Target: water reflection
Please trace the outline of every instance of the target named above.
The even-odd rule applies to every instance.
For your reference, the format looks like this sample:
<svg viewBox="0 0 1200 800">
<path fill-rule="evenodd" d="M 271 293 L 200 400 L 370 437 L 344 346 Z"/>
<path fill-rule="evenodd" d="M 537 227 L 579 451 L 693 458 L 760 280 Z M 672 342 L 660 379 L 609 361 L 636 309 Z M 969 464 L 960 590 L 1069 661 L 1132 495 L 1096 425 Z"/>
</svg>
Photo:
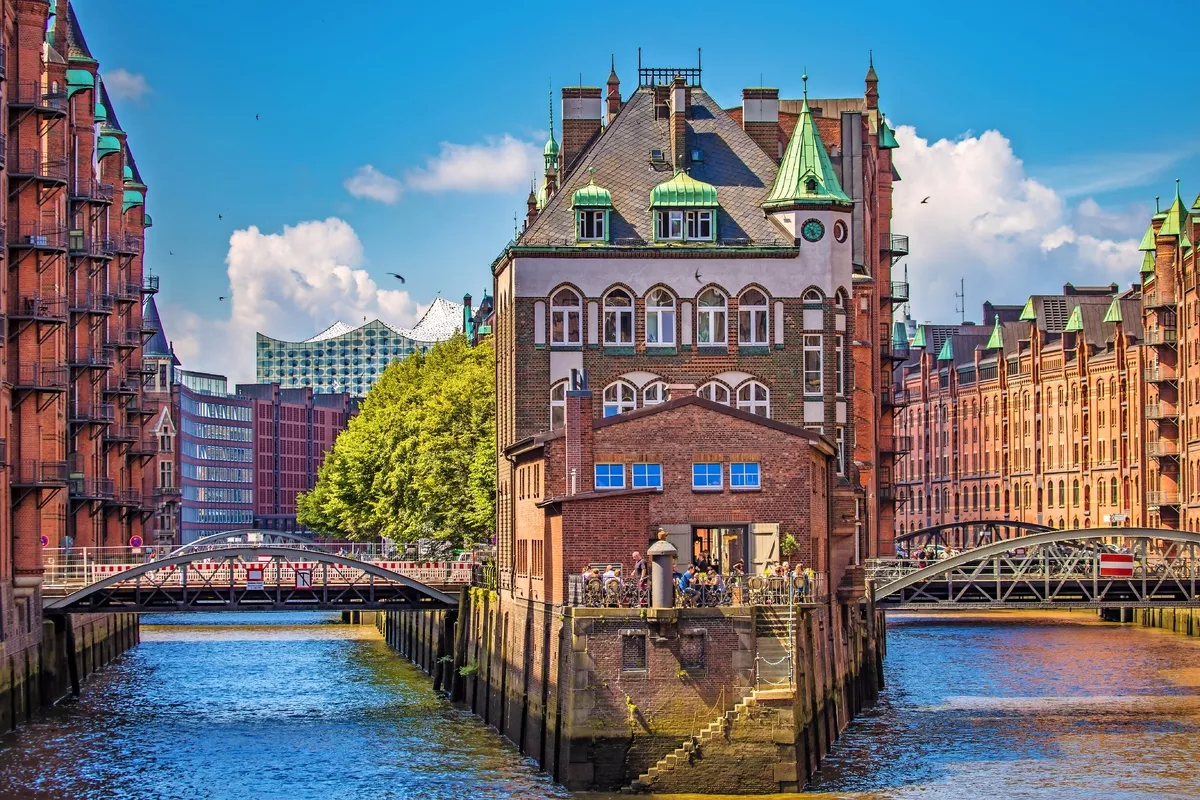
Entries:
<svg viewBox="0 0 1200 800">
<path fill-rule="evenodd" d="M 329 615 L 242 614 L 147 617 L 141 645 L 89 685 L 83 696 L 5 740 L 0 753 L 0 800 L 123 798 L 295 798 L 529 798 L 533 800 L 569 797 L 477 721 L 429 692 L 429 679 L 390 652 L 371 630 L 337 625 Z M 886 691 L 879 707 L 846 730 L 808 797 L 859 799 L 987 797 L 1028 798 L 1193 798 L 1200 795 L 1195 767 L 1200 721 L 1200 641 L 1156 631 L 1097 623 L 1087 616 L 1012 615 L 971 617 L 897 617 L 890 620 Z"/>
<path fill-rule="evenodd" d="M 280 615 L 205 614 L 146 618 L 142 644 L 91 683 L 80 701 L 66 704 L 9 739 L 0 755 L 0 797 L 7 799 L 182 798 L 380 798 L 560 798 L 568 796 L 466 713 L 454 710 L 429 690 L 429 679 L 397 657 L 369 630 L 332 624 L 330 615 L 289 615 L 284 626 Z"/>
</svg>

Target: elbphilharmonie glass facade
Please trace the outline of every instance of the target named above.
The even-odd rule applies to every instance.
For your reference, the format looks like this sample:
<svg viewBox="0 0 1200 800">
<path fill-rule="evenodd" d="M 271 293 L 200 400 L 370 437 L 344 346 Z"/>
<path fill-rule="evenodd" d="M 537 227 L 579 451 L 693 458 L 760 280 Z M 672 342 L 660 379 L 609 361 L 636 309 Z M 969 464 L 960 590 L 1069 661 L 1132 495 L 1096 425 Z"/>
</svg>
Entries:
<svg viewBox="0 0 1200 800">
<path fill-rule="evenodd" d="M 426 351 L 436 342 L 448 339 L 463 327 L 463 306 L 438 297 L 412 329 L 399 328 L 376 319 L 355 328 L 339 321 L 313 338 L 292 343 L 257 333 L 256 368 L 258 383 L 276 383 L 284 389 L 309 387 L 320 393 L 346 392 L 356 397 L 363 397 L 392 360 L 401 359 L 418 350 Z"/>
</svg>

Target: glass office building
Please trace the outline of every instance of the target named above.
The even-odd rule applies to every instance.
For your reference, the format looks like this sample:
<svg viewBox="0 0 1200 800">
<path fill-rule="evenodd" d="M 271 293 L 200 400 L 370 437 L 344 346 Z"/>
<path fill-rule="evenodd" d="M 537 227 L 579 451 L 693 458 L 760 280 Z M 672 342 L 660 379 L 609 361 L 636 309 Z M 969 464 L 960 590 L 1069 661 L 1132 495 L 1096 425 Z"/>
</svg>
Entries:
<svg viewBox="0 0 1200 800">
<path fill-rule="evenodd" d="M 275 383 L 284 389 L 309 388 L 318 393 L 346 392 L 355 397 L 363 397 L 392 360 L 405 357 L 415 351 L 427 351 L 434 343 L 448 339 L 463 328 L 464 306 L 438 297 L 411 330 L 375 320 L 354 328 L 340 321 L 310 339 L 298 342 L 283 341 L 257 333 L 256 382 Z"/>
</svg>

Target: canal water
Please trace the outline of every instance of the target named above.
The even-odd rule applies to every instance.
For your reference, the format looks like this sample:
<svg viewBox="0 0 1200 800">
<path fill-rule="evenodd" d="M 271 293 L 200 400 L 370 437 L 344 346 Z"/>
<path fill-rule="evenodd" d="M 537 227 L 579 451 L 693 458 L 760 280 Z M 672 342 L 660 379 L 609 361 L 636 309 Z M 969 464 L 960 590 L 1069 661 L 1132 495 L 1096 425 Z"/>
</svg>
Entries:
<svg viewBox="0 0 1200 800">
<path fill-rule="evenodd" d="M 0 800 L 180 800 L 392 798 L 518 798 L 536 800 L 571 797 L 480 724 L 430 692 L 428 678 L 387 649 L 371 629 L 340 626 L 328 615 L 280 615 L 240 613 L 145 617 L 141 644 L 86 685 L 84 697 L 64 704 L 0 742 Z M 879 708 L 852 724 L 828 759 L 809 797 L 854 799 L 996 797 L 1073 799 L 1200 798 L 1200 640 L 1152 630 L 1098 623 L 1084 614 L 1066 617 L 1013 614 L 975 617 L 894 617 L 889 624 L 886 690 Z"/>
</svg>

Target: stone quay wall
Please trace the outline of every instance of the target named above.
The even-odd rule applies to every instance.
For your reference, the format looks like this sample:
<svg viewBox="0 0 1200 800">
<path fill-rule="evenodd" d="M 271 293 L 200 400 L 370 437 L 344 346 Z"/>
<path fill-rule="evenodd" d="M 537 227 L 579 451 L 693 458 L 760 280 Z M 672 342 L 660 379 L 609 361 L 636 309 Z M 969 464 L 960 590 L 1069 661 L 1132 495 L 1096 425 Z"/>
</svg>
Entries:
<svg viewBox="0 0 1200 800">
<path fill-rule="evenodd" d="M 469 709 L 570 790 L 610 791 L 647 789 L 657 793 L 752 793 L 801 792 L 848 722 L 878 700 L 885 643 L 883 617 L 866 599 L 843 603 L 797 605 L 783 636 L 792 636 L 793 668 L 767 658 L 770 636 L 762 623 L 768 616 L 777 622 L 780 607 L 642 610 L 562 607 L 506 598 L 486 589 L 463 590 L 457 612 L 411 611 L 382 612 L 361 622 L 375 624 L 392 646 L 432 676 L 436 687 Z M 769 661 L 777 671 L 772 682 L 758 677 Z"/>
<path fill-rule="evenodd" d="M 68 695 L 79 692 L 88 677 L 106 666 L 140 641 L 140 630 L 137 614 L 76 614 L 43 619 L 40 631 L 34 630 L 0 643 L 0 733 L 8 732 L 29 721 L 39 712 L 49 708 Z"/>
</svg>

